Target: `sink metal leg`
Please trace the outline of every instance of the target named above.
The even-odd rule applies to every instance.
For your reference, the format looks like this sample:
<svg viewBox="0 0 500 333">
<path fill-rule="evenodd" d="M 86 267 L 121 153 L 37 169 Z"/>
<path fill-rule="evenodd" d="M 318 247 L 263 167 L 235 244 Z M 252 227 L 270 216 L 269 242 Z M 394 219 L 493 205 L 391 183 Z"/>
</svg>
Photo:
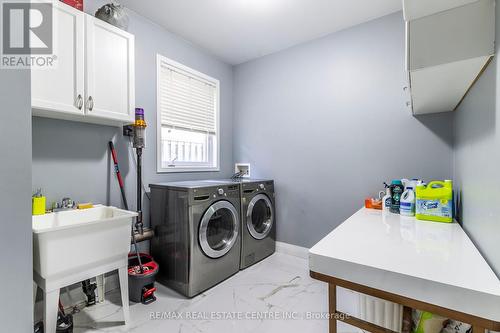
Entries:
<svg viewBox="0 0 500 333">
<path fill-rule="evenodd" d="M 118 269 L 119 278 L 121 295 L 123 312 L 124 316 L 125 325 L 128 325 L 130 321 L 129 306 L 128 280 L 128 276 L 127 267 L 123 267 Z"/>
<path fill-rule="evenodd" d="M 35 281 L 33 281 L 33 307 L 35 306 L 37 293 L 38 287 Z"/>
<path fill-rule="evenodd" d="M 44 311 L 43 315 L 44 327 L 44 333 L 55 333 L 56 331 L 58 311 L 58 305 L 60 292 L 58 288 L 56 290 L 49 292 L 44 292 Z"/>
<path fill-rule="evenodd" d="M 97 290 L 97 300 L 99 303 L 103 303 L 105 300 L 105 276 L 103 273 L 102 275 L 98 275 L 96 278 Z"/>
</svg>

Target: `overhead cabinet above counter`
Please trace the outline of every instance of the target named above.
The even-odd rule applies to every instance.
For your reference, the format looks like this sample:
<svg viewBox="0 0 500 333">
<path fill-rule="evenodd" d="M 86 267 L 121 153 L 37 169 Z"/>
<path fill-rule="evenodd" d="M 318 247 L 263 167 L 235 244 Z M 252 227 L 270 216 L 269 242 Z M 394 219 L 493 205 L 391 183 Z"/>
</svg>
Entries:
<svg viewBox="0 0 500 333">
<path fill-rule="evenodd" d="M 119 126 L 134 121 L 135 95 L 134 58 L 134 36 L 127 32 L 55 0 L 53 4 L 54 18 L 54 44 L 55 66 L 51 68 L 32 69 L 32 103 L 33 115 L 38 116 Z"/>
<path fill-rule="evenodd" d="M 406 67 L 408 74 L 412 111 L 415 115 L 451 111 L 455 110 L 494 55 L 495 33 L 495 0 L 403 0 L 404 15 L 406 23 Z"/>
</svg>

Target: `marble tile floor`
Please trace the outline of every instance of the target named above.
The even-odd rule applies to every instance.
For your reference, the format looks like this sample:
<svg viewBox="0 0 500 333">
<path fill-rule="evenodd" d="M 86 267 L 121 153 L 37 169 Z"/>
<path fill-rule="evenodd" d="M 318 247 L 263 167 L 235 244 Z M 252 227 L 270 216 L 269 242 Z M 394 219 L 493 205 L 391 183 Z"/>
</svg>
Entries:
<svg viewBox="0 0 500 333">
<path fill-rule="evenodd" d="M 281 253 L 276 253 L 263 261 L 235 275 L 211 289 L 192 299 L 187 299 L 165 287 L 157 284 L 157 301 L 148 305 L 131 303 L 130 311 L 131 321 L 127 327 L 122 325 L 123 318 L 121 308 L 120 295 L 118 290 L 108 293 L 106 302 L 83 310 L 74 317 L 74 333 L 107 332 L 201 332 L 205 333 L 258 332 L 328 332 L 328 322 L 320 315 L 327 312 L 327 285 L 309 277 L 307 259 L 300 258 Z"/>
</svg>

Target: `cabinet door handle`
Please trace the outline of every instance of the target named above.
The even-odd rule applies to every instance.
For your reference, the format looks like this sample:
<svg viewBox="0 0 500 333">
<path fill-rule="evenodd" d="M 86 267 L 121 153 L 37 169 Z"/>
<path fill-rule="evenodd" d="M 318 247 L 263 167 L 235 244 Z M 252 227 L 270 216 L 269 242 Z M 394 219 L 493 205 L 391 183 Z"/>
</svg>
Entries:
<svg viewBox="0 0 500 333">
<path fill-rule="evenodd" d="M 77 97 L 76 103 L 76 107 L 80 110 L 82 109 L 83 105 L 83 99 L 81 94 L 80 93 Z"/>
<path fill-rule="evenodd" d="M 89 96 L 87 106 L 88 104 L 88 110 L 91 111 L 92 111 L 94 106 L 94 102 L 92 96 Z"/>
</svg>

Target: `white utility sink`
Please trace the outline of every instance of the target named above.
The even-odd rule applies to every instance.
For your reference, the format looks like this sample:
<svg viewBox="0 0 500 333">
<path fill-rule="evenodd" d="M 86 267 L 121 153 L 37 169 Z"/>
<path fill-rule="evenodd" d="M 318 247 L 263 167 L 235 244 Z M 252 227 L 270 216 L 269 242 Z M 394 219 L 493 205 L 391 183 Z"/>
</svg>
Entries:
<svg viewBox="0 0 500 333">
<path fill-rule="evenodd" d="M 128 319 L 128 286 L 127 263 L 130 246 L 132 222 L 138 213 L 123 210 L 113 207 L 98 205 L 91 209 L 62 211 L 33 217 L 32 223 L 33 237 L 33 257 L 34 281 L 44 292 L 45 309 L 44 316 L 45 332 L 50 333 L 55 332 L 59 294 L 60 288 L 118 269 L 124 307 L 125 323 Z"/>
</svg>

